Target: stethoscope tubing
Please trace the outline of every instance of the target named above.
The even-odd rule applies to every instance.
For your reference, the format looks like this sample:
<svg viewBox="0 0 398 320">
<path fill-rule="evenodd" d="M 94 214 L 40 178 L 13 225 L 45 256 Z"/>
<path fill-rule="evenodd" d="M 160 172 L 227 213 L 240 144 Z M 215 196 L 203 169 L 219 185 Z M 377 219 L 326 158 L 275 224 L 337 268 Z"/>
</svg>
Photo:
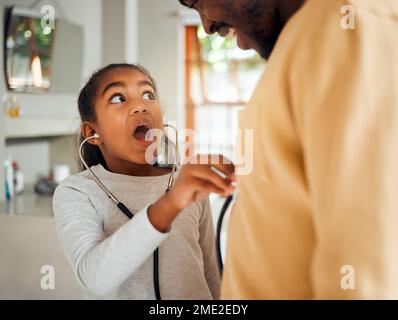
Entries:
<svg viewBox="0 0 398 320">
<path fill-rule="evenodd" d="M 105 193 L 130 220 L 135 215 L 106 188 L 106 187 L 87 164 L 82 154 L 83 145 L 90 140 L 98 137 L 94 135 L 83 140 L 79 147 L 79 157 L 85 167 L 90 173 L 97 184 Z M 220 275 L 222 275 L 223 269 L 223 262 L 221 250 L 221 231 L 225 215 L 233 199 L 233 194 L 226 199 L 223 205 L 217 222 L 216 235 L 216 254 Z M 154 291 L 156 300 L 161 300 L 159 280 L 159 247 L 153 252 L 153 275 Z M 166 191 L 167 192 L 169 191 L 174 183 L 174 176 L 177 170 L 178 158 L 178 132 L 176 128 L 170 125 L 166 124 L 165 127 L 170 127 L 175 131 L 176 143 L 176 149 L 175 162 L 173 165 L 170 175 Z"/>
</svg>

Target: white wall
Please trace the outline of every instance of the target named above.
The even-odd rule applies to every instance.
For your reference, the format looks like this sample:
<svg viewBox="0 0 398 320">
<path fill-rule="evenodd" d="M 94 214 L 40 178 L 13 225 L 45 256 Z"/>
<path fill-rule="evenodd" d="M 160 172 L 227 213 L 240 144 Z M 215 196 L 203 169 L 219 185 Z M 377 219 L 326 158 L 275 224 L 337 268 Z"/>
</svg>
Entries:
<svg viewBox="0 0 398 320">
<path fill-rule="evenodd" d="M 70 21 L 83 26 L 84 34 L 84 55 L 83 59 L 82 84 L 90 74 L 102 65 L 102 0 L 58 0 L 64 11 L 66 16 Z"/>
<path fill-rule="evenodd" d="M 125 26 L 126 22 L 125 15 L 125 0 L 103 0 L 103 16 L 102 14 L 103 29 L 102 40 L 103 38 L 102 63 L 105 65 L 112 63 L 121 63 L 126 62 L 125 50 L 126 52 L 125 35 L 126 30 Z"/>
<path fill-rule="evenodd" d="M 184 72 L 184 48 L 183 27 L 179 20 L 178 12 L 182 9 L 177 0 L 103 0 L 103 64 L 122 62 L 139 63 L 148 69 L 156 80 L 158 85 L 162 104 L 165 110 L 165 120 L 176 123 L 181 129 L 184 125 L 184 108 L 183 104 L 184 92 L 184 82 L 182 76 Z"/>
<path fill-rule="evenodd" d="M 138 28 L 139 6 L 139 0 L 125 0 L 125 44 L 126 42 L 125 51 L 126 61 L 132 63 L 137 63 L 138 59 L 138 42 L 139 32 Z"/>
<path fill-rule="evenodd" d="M 139 0 L 139 6 L 138 23 L 139 27 L 138 48 L 138 62 L 149 70 L 157 81 L 159 88 L 161 102 L 165 109 L 165 117 L 167 121 L 176 122 L 179 128 L 183 127 L 184 123 L 183 105 L 184 89 L 182 76 L 184 63 L 183 56 L 183 28 L 180 22 L 178 13 L 182 7 L 177 0 Z"/>
<path fill-rule="evenodd" d="M 2 109 L 0 111 L 0 201 L 4 200 L 4 179 L 3 160 L 5 156 L 4 141 L 5 140 L 1 138 L 4 136 L 4 113 Z M 3 93 L 4 95 L 5 89 L 4 76 L 0 73 L 0 102 L 1 104 Z M 3 20 L 1 15 L 0 20 L 0 39 L 1 49 L 3 46 Z M 0 51 L 0 66 L 4 66 L 3 59 L 3 52 Z M 4 9 L 2 0 L 0 3 L 0 13 L 3 13 Z"/>
</svg>

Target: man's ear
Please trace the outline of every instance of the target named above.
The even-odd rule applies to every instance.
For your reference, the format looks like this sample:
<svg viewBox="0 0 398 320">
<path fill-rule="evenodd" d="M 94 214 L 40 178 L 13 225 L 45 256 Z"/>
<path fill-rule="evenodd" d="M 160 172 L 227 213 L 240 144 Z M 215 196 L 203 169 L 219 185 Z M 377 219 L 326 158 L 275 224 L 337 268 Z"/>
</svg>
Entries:
<svg viewBox="0 0 398 320">
<path fill-rule="evenodd" d="M 99 134 L 97 130 L 96 127 L 93 123 L 86 121 L 84 121 L 81 126 L 81 131 L 84 137 L 85 138 L 92 137 L 96 132 L 99 136 Z M 88 140 L 87 142 L 94 145 L 99 145 L 103 142 L 102 141 L 100 138 L 92 139 Z"/>
</svg>

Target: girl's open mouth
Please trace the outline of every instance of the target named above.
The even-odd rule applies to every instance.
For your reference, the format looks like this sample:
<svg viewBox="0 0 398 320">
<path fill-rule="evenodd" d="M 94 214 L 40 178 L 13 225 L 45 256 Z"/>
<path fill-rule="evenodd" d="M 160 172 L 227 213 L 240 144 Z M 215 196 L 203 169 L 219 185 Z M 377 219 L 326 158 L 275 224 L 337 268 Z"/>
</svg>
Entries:
<svg viewBox="0 0 398 320">
<path fill-rule="evenodd" d="M 148 146 L 154 142 L 150 139 L 146 140 L 146 138 L 149 138 L 149 135 L 147 135 L 148 131 L 152 129 L 151 128 L 150 124 L 146 123 L 140 123 L 133 131 L 133 136 L 137 143 L 142 146 Z"/>
</svg>

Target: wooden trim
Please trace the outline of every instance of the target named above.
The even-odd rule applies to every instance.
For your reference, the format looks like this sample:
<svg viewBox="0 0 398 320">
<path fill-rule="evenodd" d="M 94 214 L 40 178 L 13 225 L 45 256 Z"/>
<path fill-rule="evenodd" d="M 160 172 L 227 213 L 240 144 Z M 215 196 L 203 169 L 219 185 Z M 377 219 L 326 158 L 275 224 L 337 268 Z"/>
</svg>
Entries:
<svg viewBox="0 0 398 320">
<path fill-rule="evenodd" d="M 197 40 L 197 26 L 186 26 L 185 29 L 185 92 L 185 128 L 195 130 L 195 105 L 191 95 L 192 76 L 192 72 L 194 56 L 196 54 L 195 49 L 195 43 Z M 184 142 L 188 142 L 193 145 L 195 141 L 189 141 L 188 137 L 186 137 Z M 188 154 L 185 155 L 188 156 Z"/>
</svg>

